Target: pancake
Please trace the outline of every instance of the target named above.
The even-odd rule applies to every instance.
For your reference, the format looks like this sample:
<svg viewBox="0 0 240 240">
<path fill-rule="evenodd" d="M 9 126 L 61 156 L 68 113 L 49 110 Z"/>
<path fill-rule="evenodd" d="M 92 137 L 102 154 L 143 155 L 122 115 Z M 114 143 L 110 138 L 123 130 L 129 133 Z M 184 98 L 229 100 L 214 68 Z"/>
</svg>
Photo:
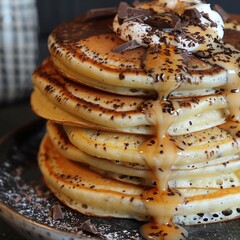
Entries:
<svg viewBox="0 0 240 240">
<path fill-rule="evenodd" d="M 148 178 L 150 179 L 151 172 L 149 168 L 140 164 L 129 162 L 130 163 L 114 160 L 116 161 L 109 161 L 108 159 L 98 158 L 83 151 L 82 151 L 71 143 L 68 138 L 61 125 L 58 125 L 51 122 L 47 123 L 48 134 L 52 142 L 57 150 L 64 156 L 69 159 L 86 164 L 92 167 L 111 172 L 117 173 L 123 175 L 127 175 L 137 177 Z"/>
<path fill-rule="evenodd" d="M 133 184 L 123 183 L 109 178 L 95 172 L 83 166 L 73 162 L 65 158 L 56 151 L 49 138 L 46 135 L 40 147 L 39 158 L 39 165 L 46 182 L 50 188 L 60 200 L 70 207 L 88 215 L 128 218 L 133 218 L 144 221 L 149 219 L 149 217 L 141 197 L 144 190 L 141 186 L 137 186 Z M 178 214 L 173 218 L 176 223 L 191 225 L 194 224 L 215 222 L 239 217 L 238 203 L 239 195 L 239 187 L 231 188 L 213 190 L 209 190 L 210 193 L 190 196 L 185 199 L 185 203 L 178 208 Z M 185 189 L 179 189 L 184 192 L 199 193 L 200 189 L 194 189 L 193 187 L 191 190 Z"/>
<path fill-rule="evenodd" d="M 58 197 L 73 208 L 90 215 L 109 216 L 130 218 L 145 219 L 145 215 L 144 210 L 137 216 L 134 211 L 139 208 L 144 208 L 143 204 L 141 203 L 140 196 L 142 189 L 138 187 L 134 187 L 128 188 L 128 185 L 106 178 L 101 175 L 94 172 L 71 161 L 69 161 L 60 155 L 54 148 L 49 138 L 45 137 L 42 144 L 39 154 L 39 164 L 45 178 L 44 178 L 48 185 Z M 134 200 L 135 210 L 131 207 L 132 197 L 139 196 Z M 124 211 L 121 204 L 124 204 L 126 209 Z M 70 189 L 76 189 L 73 191 Z M 65 190 L 67 194 L 64 194 Z M 120 208 L 120 211 L 116 210 Z M 55 159 L 55 161 L 51 160 Z"/>
<path fill-rule="evenodd" d="M 82 119 L 93 124 L 102 125 L 106 127 L 124 131 L 124 128 L 134 128 L 132 133 L 136 127 L 144 128 L 144 126 L 150 126 L 154 124 L 148 119 L 155 114 L 151 112 L 152 106 L 155 99 L 148 99 L 140 97 L 129 97 L 118 95 L 110 94 L 91 88 L 72 82 L 58 74 L 49 62 L 46 62 L 36 70 L 33 75 L 33 79 L 34 87 L 40 91 L 50 101 L 70 114 L 75 116 L 74 122 L 76 122 L 76 117 L 79 117 L 79 125 L 83 124 Z M 197 131 L 212 127 L 224 123 L 229 113 L 227 107 L 227 102 L 224 96 L 220 95 L 197 97 L 190 99 L 177 99 L 172 100 L 173 107 L 178 117 L 169 128 L 169 134 L 172 135 L 189 133 L 193 131 Z M 143 132 L 148 133 L 149 127 L 146 127 Z M 32 102 L 33 108 L 36 109 L 39 107 L 34 107 L 34 103 Z M 62 122 L 59 118 L 57 122 Z M 38 103 L 38 100 L 33 101 Z"/>
<path fill-rule="evenodd" d="M 88 135 L 84 135 L 85 129 L 72 129 L 65 132 L 61 126 L 48 121 L 47 127 L 49 135 L 56 149 L 64 156 L 69 159 L 86 164 L 96 171 L 104 171 L 105 176 L 116 178 L 120 181 L 150 184 L 154 182 L 151 172 L 140 153 L 140 146 L 148 139 L 135 135 L 133 140 L 131 135 L 114 134 L 110 135 L 101 131 L 94 132 L 90 131 Z M 168 184 L 171 187 L 189 187 L 190 184 L 192 187 L 221 188 L 231 187 L 234 183 L 235 187 L 239 185 L 238 173 L 240 166 L 239 155 L 239 140 L 232 138 L 228 133 L 218 129 L 211 129 L 211 131 L 202 132 L 186 138 L 174 139 L 177 142 L 185 142 L 185 146 L 192 145 L 194 140 L 194 149 L 190 147 L 181 148 L 178 155 L 177 165 L 172 166 L 173 172 Z M 212 135 L 215 135 L 214 144 L 209 144 Z M 222 150 L 214 154 L 214 145 Z M 187 166 L 189 158 L 194 167 Z M 144 178 L 142 179 L 134 179 L 131 177 Z M 88 146 L 92 143 L 92 147 Z M 182 145 L 178 144 L 179 148 Z M 205 141 L 201 141 L 203 138 Z"/>
<path fill-rule="evenodd" d="M 128 95 L 151 94 L 155 90 L 153 86 L 154 79 L 146 74 L 141 65 L 141 59 L 146 51 L 143 47 L 120 53 L 112 52 L 112 50 L 123 42 L 113 33 L 104 33 L 108 31 L 109 19 L 99 19 L 98 26 L 98 31 L 94 33 L 92 27 L 93 22 L 90 21 L 84 22 L 79 18 L 74 21 L 62 25 L 55 29 L 49 37 L 49 48 L 52 58 L 53 63 L 63 75 L 75 81 L 86 84 L 92 87 L 99 88 L 103 90 L 120 93 L 119 87 L 129 88 Z M 226 72 L 223 68 L 210 65 L 198 59 L 196 64 L 189 62 L 189 76 L 177 90 L 176 94 L 172 92 L 173 97 L 175 95 L 182 97 L 196 95 L 195 90 L 199 94 L 213 93 L 215 89 L 225 85 L 227 81 Z M 104 88 L 102 84 L 110 87 Z M 58 34 L 63 31 L 66 34 Z M 96 40 L 99 44 L 95 45 Z M 81 79 L 82 75 L 85 78 Z M 115 92 L 115 86 L 117 89 Z"/>
<path fill-rule="evenodd" d="M 135 3 L 133 7 L 124 2 L 120 3 L 117 13 L 104 15 L 82 16 L 56 27 L 50 35 L 48 44 L 50 55 L 33 73 L 34 90 L 31 97 L 31 104 L 34 112 L 47 120 L 47 131 L 40 146 L 38 158 L 40 169 L 47 185 L 61 201 L 70 207 L 85 214 L 106 217 L 132 218 L 148 222 L 141 227 L 140 232 L 145 239 L 185 240 L 188 234 L 179 224 L 186 225 L 216 222 L 233 219 L 239 217 L 240 159 L 240 106 L 239 99 L 240 53 L 237 46 L 230 42 L 232 31 L 238 31 L 238 25 L 224 21 L 219 14 L 211 9 L 210 5 L 197 0 L 187 1 L 161 1 Z"/>
<path fill-rule="evenodd" d="M 43 118 L 51 120 L 57 123 L 58 123 L 70 126 L 75 126 L 89 128 L 100 129 L 112 131 L 125 132 L 142 134 L 146 135 L 149 134 L 153 134 L 153 129 L 149 126 L 141 126 L 126 128 L 112 128 L 90 122 L 78 116 L 72 114 L 64 110 L 53 103 L 46 98 L 44 94 L 43 94 L 38 90 L 36 89 L 32 92 L 31 97 L 31 104 L 33 112 L 39 116 Z"/>
<path fill-rule="evenodd" d="M 85 129 L 76 127 L 64 126 L 64 130 L 72 144 L 81 150 L 91 155 L 101 158 L 145 165 L 146 163 L 140 151 L 143 143 L 152 140 L 152 136 L 143 136 L 128 134 L 108 132 L 99 130 Z M 225 157 L 232 154 L 239 154 L 239 138 L 225 130 L 218 127 L 210 128 L 210 129 L 190 134 L 172 137 L 171 139 L 175 142 L 179 150 L 177 154 L 178 156 L 175 167 L 185 166 L 187 170 L 189 164 L 192 169 L 195 164 L 206 162 L 209 164 L 211 160 L 218 158 Z"/>
</svg>

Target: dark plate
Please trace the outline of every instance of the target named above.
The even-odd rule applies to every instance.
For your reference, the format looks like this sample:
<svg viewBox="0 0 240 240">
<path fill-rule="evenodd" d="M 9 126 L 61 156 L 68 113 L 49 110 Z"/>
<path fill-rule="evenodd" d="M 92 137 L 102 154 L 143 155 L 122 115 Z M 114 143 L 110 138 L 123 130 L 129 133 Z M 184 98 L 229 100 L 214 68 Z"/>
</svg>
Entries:
<svg viewBox="0 0 240 240">
<path fill-rule="evenodd" d="M 67 240 L 86 240 L 101 239 L 128 240 L 126 239 L 142 240 L 138 231 L 142 223 L 132 220 L 93 217 L 85 216 L 70 209 L 59 202 L 43 183 L 41 174 L 38 168 L 37 161 L 37 151 L 42 137 L 45 131 L 44 122 L 38 120 L 17 131 L 6 138 L 2 139 L 0 147 L 0 216 L 23 235 L 26 239 L 36 240 L 40 239 L 49 240 Z M 186 227 L 189 232 L 189 240 L 240 240 L 240 220 L 235 220 L 227 222 L 197 226 Z M 63 216 L 58 219 L 53 216 L 55 212 L 54 209 L 59 209 L 60 206 Z"/>
</svg>

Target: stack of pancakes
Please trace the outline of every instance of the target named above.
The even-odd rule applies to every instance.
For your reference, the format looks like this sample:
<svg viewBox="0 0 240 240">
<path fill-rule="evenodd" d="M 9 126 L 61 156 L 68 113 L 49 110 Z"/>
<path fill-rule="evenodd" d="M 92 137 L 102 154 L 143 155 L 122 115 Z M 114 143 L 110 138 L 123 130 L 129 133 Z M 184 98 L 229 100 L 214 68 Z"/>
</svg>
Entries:
<svg viewBox="0 0 240 240">
<path fill-rule="evenodd" d="M 169 189 L 174 189 L 184 197 L 184 201 L 177 206 L 177 212 L 173 217 L 173 222 L 181 224 L 191 224 L 208 223 L 236 218 L 240 216 L 240 130 L 239 117 L 233 109 L 240 110 L 240 102 L 234 102 L 235 106 L 230 106 L 230 97 L 225 90 L 228 83 L 227 72 L 224 68 L 208 63 L 197 56 L 189 58 L 186 65 L 189 78 L 176 88 L 163 90 L 167 95 L 167 101 L 162 102 L 158 99 L 160 94 L 156 89 L 154 79 L 144 66 L 148 49 L 144 47 L 130 48 L 120 52 L 115 50 L 126 43 L 111 30 L 113 16 L 88 17 L 82 16 L 59 26 L 49 36 L 49 48 L 51 55 L 33 74 L 34 89 L 31 99 L 32 108 L 35 113 L 47 120 L 47 132 L 43 138 L 39 153 L 39 164 L 46 183 L 58 198 L 73 209 L 89 215 L 131 218 L 147 221 L 151 218 L 143 197 L 146 191 L 156 187 L 156 177 L 152 167 L 148 164 L 146 155 L 150 153 L 152 159 L 158 159 L 159 153 L 165 155 L 164 161 L 171 161 L 169 156 L 157 146 L 154 151 L 148 149 L 158 141 L 158 131 L 165 127 L 170 142 L 174 143 L 174 161 L 168 169 L 169 176 L 166 183 Z M 234 100 L 239 95 L 238 91 L 232 91 Z"/>
</svg>

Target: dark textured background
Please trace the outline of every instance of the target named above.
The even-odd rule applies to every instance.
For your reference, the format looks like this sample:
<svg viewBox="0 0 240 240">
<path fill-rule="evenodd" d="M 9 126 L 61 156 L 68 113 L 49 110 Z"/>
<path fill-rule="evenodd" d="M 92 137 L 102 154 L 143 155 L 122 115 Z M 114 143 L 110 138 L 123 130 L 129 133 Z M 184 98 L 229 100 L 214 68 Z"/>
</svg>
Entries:
<svg viewBox="0 0 240 240">
<path fill-rule="evenodd" d="M 40 29 L 42 33 L 48 34 L 55 25 L 62 21 L 69 19 L 82 13 L 86 11 L 91 8 L 105 7 L 114 6 L 118 5 L 120 1 L 118 0 L 54 0 L 48 1 L 50 0 L 41 0 L 37 2 L 39 11 Z M 240 13 L 240 0 L 208 0 L 207 2 L 211 4 L 218 4 L 222 6 L 226 11 L 233 13 Z M 124 0 L 130 3 L 132 0 Z"/>
<path fill-rule="evenodd" d="M 116 6 L 119 4 L 120 0 L 50 0 L 52 1 L 46 0 L 38 0 L 37 3 L 39 18 L 39 33 L 41 49 L 44 52 L 41 52 L 39 61 L 41 61 L 43 57 L 47 55 L 46 41 L 47 37 L 53 28 L 60 23 L 66 21 L 83 13 L 92 8 Z M 211 4 L 217 4 L 222 6 L 227 12 L 231 13 L 240 14 L 240 0 L 208 0 L 207 2 Z M 124 0 L 130 3 L 133 2 L 130 0 Z"/>
</svg>

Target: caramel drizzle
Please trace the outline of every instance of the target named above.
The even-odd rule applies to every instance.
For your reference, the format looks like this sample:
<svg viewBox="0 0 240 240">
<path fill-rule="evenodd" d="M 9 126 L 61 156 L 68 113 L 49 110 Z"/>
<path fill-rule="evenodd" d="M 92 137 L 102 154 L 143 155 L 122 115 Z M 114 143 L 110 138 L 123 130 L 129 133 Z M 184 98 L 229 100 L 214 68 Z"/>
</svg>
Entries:
<svg viewBox="0 0 240 240">
<path fill-rule="evenodd" d="M 159 96 L 158 100 L 152 102 L 148 107 L 145 114 L 149 117 L 149 121 L 155 126 L 156 132 L 156 136 L 141 146 L 141 152 L 147 164 L 152 170 L 154 174 L 154 179 L 156 183 L 156 187 L 144 192 L 143 197 L 145 201 L 145 205 L 149 213 L 154 218 L 151 222 L 144 225 L 141 229 L 142 235 L 147 239 L 167 239 L 172 240 L 185 239 L 188 235 L 185 229 L 173 223 L 173 218 L 177 213 L 179 206 L 184 203 L 184 197 L 175 189 L 168 188 L 168 181 L 171 176 L 171 168 L 176 163 L 178 151 L 174 142 L 167 133 L 168 129 L 175 120 L 180 109 L 175 109 L 172 101 L 168 98 L 171 92 L 179 87 L 184 80 L 183 76 L 187 74 L 187 68 L 182 55 L 173 47 L 169 46 L 158 47 L 148 50 L 145 57 L 144 66 L 146 72 L 152 76 L 155 80 L 154 86 Z M 225 45 L 217 41 L 212 49 L 208 51 L 206 60 L 213 65 L 219 65 L 227 70 L 228 83 L 224 88 L 225 95 L 229 103 L 229 109 L 231 113 L 231 119 L 240 122 L 240 105 L 237 103 L 240 96 L 240 84 L 239 79 L 240 73 L 239 52 L 229 45 Z"/>
<path fill-rule="evenodd" d="M 158 93 L 158 99 L 150 103 L 146 111 L 149 121 L 155 126 L 156 132 L 156 136 L 144 143 L 141 147 L 141 152 L 146 162 L 153 172 L 154 179 L 156 183 L 156 187 L 144 192 L 143 197 L 147 209 L 149 213 L 153 218 L 151 222 L 144 225 L 140 230 L 143 236 L 147 239 L 170 239 L 172 240 L 185 239 L 188 234 L 183 228 L 173 223 L 172 219 L 178 210 L 178 206 L 184 202 L 184 198 L 177 190 L 168 188 L 168 182 L 171 176 L 171 168 L 176 163 L 177 159 L 178 150 L 175 143 L 168 134 L 168 130 L 177 117 L 179 109 L 175 109 L 173 102 L 168 97 L 172 91 L 179 87 L 182 81 L 182 78 L 178 76 L 183 76 L 186 71 L 186 66 L 182 55 L 174 47 L 168 46 L 164 46 L 158 49 L 155 45 L 154 49 L 149 49 L 146 54 L 144 64 L 145 69 L 155 80 L 154 87 Z"/>
</svg>

